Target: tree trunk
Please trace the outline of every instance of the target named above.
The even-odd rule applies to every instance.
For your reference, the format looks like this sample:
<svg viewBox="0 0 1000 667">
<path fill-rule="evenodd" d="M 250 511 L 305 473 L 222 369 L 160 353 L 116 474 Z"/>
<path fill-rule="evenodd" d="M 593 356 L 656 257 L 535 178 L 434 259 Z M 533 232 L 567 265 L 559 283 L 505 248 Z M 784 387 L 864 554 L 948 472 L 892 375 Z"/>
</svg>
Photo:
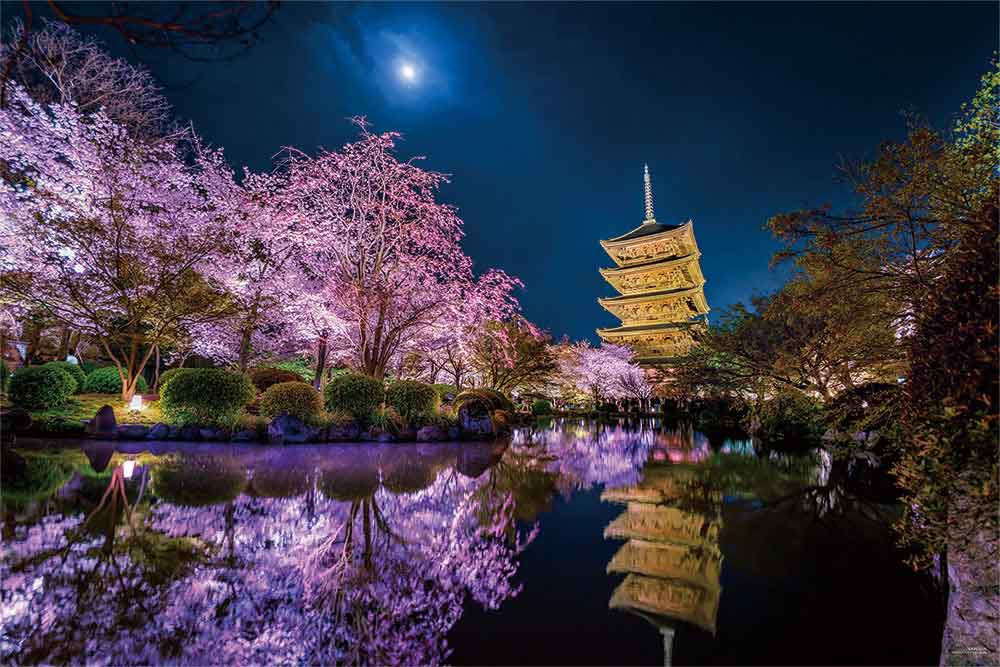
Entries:
<svg viewBox="0 0 1000 667">
<path fill-rule="evenodd" d="M 322 383 L 327 361 L 327 336 L 324 334 L 320 339 L 318 345 L 316 367 L 313 383 L 314 388 L 318 390 L 322 389 Z"/>
<path fill-rule="evenodd" d="M 159 389 L 160 373 L 160 369 L 161 363 L 159 346 L 157 344 L 154 349 L 155 351 L 155 358 L 154 381 L 153 388 L 154 386 L 154 391 L 158 393 Z"/>
<path fill-rule="evenodd" d="M 983 666 L 1000 664 L 1000 586 L 997 579 L 998 544 L 996 536 L 987 528 L 981 530 L 969 540 L 955 541 L 965 545 L 949 547 L 945 562 L 948 591 L 945 625 L 941 643 L 940 666 L 957 665 Z"/>
</svg>

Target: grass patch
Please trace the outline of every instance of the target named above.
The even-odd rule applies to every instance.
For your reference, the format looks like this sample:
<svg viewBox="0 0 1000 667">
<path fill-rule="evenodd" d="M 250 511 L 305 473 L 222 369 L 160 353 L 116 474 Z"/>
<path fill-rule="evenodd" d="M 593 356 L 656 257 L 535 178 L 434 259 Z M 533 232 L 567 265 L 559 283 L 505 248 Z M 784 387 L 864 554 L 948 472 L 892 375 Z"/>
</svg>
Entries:
<svg viewBox="0 0 1000 667">
<path fill-rule="evenodd" d="M 145 404 L 142 411 L 130 411 L 128 405 L 117 394 L 80 394 L 70 397 L 65 404 L 57 408 L 35 411 L 31 412 L 33 420 L 45 423 L 73 423 L 78 424 L 83 420 L 90 420 L 103 405 L 110 405 L 113 409 L 118 423 L 134 423 L 150 425 L 164 421 L 157 401 Z"/>
</svg>

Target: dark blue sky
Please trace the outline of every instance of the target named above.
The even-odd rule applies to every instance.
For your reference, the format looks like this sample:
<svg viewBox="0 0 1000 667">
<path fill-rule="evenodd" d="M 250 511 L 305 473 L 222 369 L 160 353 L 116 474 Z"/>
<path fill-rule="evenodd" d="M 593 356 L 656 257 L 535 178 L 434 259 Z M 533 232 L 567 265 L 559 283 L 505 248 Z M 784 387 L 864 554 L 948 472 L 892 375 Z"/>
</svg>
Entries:
<svg viewBox="0 0 1000 667">
<path fill-rule="evenodd" d="M 695 221 L 709 304 L 715 308 L 776 288 L 780 277 L 767 268 L 775 244 L 761 226 L 772 213 L 812 204 L 847 201 L 834 167 L 841 156 L 860 158 L 904 131 L 902 111 L 913 110 L 940 124 L 950 124 L 961 103 L 972 96 L 997 47 L 998 4 L 742 4 L 366 4 L 283 4 L 250 53 L 231 62 L 201 64 L 153 51 L 141 55 L 166 85 L 176 111 L 213 144 L 224 146 L 232 164 L 264 171 L 281 146 L 336 148 L 353 136 L 345 116 L 366 115 L 377 129 L 404 132 L 403 156 L 427 155 L 426 166 L 453 175 L 441 198 L 457 206 L 466 224 L 466 248 L 480 270 L 494 265 L 522 278 L 527 286 L 521 297 L 526 316 L 556 334 L 595 339 L 594 328 L 618 322 L 599 307 L 595 298 L 613 293 L 596 270 L 611 264 L 597 240 L 622 234 L 642 222 L 642 162 L 650 163 L 659 222 Z M 404 56 L 418 64 L 419 84 L 403 86 L 395 71 Z M 116 52 L 124 53 L 114 34 L 100 34 Z"/>
</svg>

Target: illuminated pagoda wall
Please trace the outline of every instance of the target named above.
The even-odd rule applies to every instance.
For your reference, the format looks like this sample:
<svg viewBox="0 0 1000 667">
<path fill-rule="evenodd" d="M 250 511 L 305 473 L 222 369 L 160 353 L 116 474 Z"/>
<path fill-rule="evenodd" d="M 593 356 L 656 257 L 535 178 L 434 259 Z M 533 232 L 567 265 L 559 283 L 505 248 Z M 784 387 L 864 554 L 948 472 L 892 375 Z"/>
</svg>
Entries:
<svg viewBox="0 0 1000 667">
<path fill-rule="evenodd" d="M 700 252 L 695 239 L 692 220 L 678 225 L 662 224 L 655 221 L 650 174 L 644 167 L 645 219 L 640 226 L 621 236 L 599 242 L 615 264 L 615 268 L 601 269 L 600 273 L 620 295 L 615 297 L 598 299 L 599 304 L 621 321 L 621 326 L 596 330 L 604 342 L 632 347 L 640 364 L 650 367 L 666 364 L 673 358 L 684 353 L 693 345 L 692 327 L 704 326 L 704 317 L 709 310 L 703 291 L 705 280 L 699 265 Z"/>
</svg>

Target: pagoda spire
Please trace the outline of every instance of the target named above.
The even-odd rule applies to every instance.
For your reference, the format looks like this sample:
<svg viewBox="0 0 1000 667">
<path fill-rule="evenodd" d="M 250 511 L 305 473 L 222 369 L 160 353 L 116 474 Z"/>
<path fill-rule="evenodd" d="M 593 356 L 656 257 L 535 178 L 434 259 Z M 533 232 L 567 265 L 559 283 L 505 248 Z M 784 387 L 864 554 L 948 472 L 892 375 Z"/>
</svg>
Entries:
<svg viewBox="0 0 1000 667">
<path fill-rule="evenodd" d="M 648 164 L 644 164 L 644 185 L 645 223 L 650 223 L 655 222 L 654 215 L 651 179 L 648 168 Z"/>
</svg>

